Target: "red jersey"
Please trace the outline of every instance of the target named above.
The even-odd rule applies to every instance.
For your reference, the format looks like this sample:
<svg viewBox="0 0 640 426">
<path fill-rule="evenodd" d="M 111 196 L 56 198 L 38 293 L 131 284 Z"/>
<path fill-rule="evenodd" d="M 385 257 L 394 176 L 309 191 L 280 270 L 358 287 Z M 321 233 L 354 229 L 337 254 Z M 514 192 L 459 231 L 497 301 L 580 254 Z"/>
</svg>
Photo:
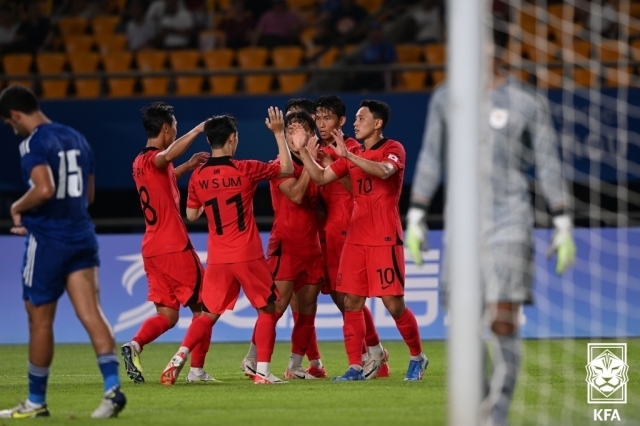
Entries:
<svg viewBox="0 0 640 426">
<path fill-rule="evenodd" d="M 335 181 L 320 187 L 319 193 L 326 206 L 326 215 L 324 229 L 328 238 L 346 233 L 353 207 L 353 196 L 340 181 Z M 354 153 L 359 151 L 362 145 L 358 141 L 350 137 L 346 137 L 345 141 L 346 149 Z M 325 152 L 335 161 L 339 158 L 335 153 L 333 143 L 320 148 Z"/>
<path fill-rule="evenodd" d="M 133 163 L 133 177 L 139 194 L 142 211 L 145 221 L 145 232 L 142 242 L 142 257 L 151 257 L 185 250 L 190 244 L 188 234 L 180 212 L 179 202 L 180 196 L 172 163 L 163 169 L 155 166 L 155 157 L 162 151 L 154 147 L 147 147 L 136 157 Z"/>
<path fill-rule="evenodd" d="M 402 230 L 399 209 L 399 201 L 402 189 L 406 154 L 402 145 L 397 141 L 384 138 L 369 149 L 362 148 L 356 155 L 370 161 L 381 162 L 385 161 L 395 165 L 397 170 L 391 177 L 386 180 L 369 175 L 349 161 L 342 158 L 331 164 L 331 168 L 339 178 L 349 175 L 354 196 L 354 206 L 346 237 L 345 243 L 370 246 L 377 246 L 402 244 Z"/>
<path fill-rule="evenodd" d="M 235 160 L 228 156 L 212 157 L 203 165 L 193 172 L 189 182 L 187 207 L 193 209 L 203 208 L 208 220 L 209 231 L 207 264 L 216 264 L 246 262 L 264 257 L 261 241 L 253 213 L 253 199 L 258 181 L 276 179 L 282 170 L 279 163 L 267 163 L 251 160 Z"/>
<path fill-rule="evenodd" d="M 292 178 L 288 177 L 270 181 L 270 188 L 272 201 L 275 217 L 269 241 L 268 255 L 285 255 L 302 257 L 313 256 L 319 256 L 321 252 L 318 230 L 317 210 L 318 206 L 318 190 L 314 182 L 310 182 L 301 204 L 297 204 L 288 199 L 286 195 L 279 189 L 280 184 Z M 294 163 L 294 178 L 300 178 L 304 169 L 298 157 L 292 156 Z M 279 164 L 279 159 L 274 162 Z"/>
</svg>

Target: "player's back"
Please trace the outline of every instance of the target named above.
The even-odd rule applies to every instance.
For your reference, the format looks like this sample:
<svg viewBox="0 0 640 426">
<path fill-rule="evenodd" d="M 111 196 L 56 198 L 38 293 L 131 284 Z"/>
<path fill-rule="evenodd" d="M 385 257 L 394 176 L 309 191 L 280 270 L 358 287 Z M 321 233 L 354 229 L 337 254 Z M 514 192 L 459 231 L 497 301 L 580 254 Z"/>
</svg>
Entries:
<svg viewBox="0 0 640 426">
<path fill-rule="evenodd" d="M 340 234 L 346 231 L 352 212 L 353 206 L 353 194 L 339 181 L 335 181 L 325 185 L 321 186 L 319 192 L 326 207 L 326 216 L 324 229 L 329 233 L 336 233 Z M 358 152 L 362 146 L 356 139 L 346 136 L 345 141 L 346 149 L 352 152 Z M 334 161 L 338 159 L 334 149 L 334 145 L 330 144 L 322 148 Z"/>
<path fill-rule="evenodd" d="M 280 164 L 269 164 L 251 160 L 235 160 L 228 156 L 212 157 L 203 165 L 194 171 L 190 178 L 188 208 L 203 208 L 207 217 L 209 230 L 207 263 L 212 264 L 244 262 L 264 257 L 261 241 L 255 221 L 253 210 L 253 197 L 259 180 L 273 179 L 280 174 Z"/>
<path fill-rule="evenodd" d="M 314 182 L 310 182 L 301 203 L 297 204 L 292 201 L 280 190 L 279 186 L 289 178 L 275 180 L 270 182 L 270 189 L 274 214 L 274 222 L 270 236 L 268 254 L 272 254 L 278 250 L 284 255 L 307 256 L 317 256 L 320 252 L 320 244 L 318 234 L 318 222 L 317 218 L 318 200 L 318 189 Z M 301 178 L 304 168 L 294 155 L 294 171 L 293 178 Z"/>
<path fill-rule="evenodd" d="M 33 133 L 20 144 L 20 152 L 22 159 L 22 173 L 24 181 L 31 186 L 30 175 L 33 168 L 39 165 L 50 165 L 55 185 L 55 194 L 46 203 L 23 214 L 23 223 L 29 232 L 35 235 L 38 241 L 63 246 L 81 247 L 96 245 L 94 227 L 88 212 L 88 190 L 89 176 L 94 173 L 94 163 L 92 151 L 84 136 L 71 127 L 53 122 L 40 125 L 34 129 Z"/>
<path fill-rule="evenodd" d="M 188 234 L 180 212 L 179 202 L 180 196 L 172 163 L 162 169 L 155 166 L 155 157 L 162 151 L 154 147 L 147 147 L 133 161 L 133 176 L 140 199 L 142 211 L 145 221 L 145 232 L 142 244 L 142 256 L 149 257 L 185 250 L 189 244 Z"/>
</svg>

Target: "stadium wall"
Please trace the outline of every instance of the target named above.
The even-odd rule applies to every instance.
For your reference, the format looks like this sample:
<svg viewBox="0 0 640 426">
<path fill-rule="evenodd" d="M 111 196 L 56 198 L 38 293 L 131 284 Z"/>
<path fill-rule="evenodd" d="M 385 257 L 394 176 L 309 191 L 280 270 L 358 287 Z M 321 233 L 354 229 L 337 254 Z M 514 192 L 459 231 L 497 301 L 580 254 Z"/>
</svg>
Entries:
<svg viewBox="0 0 640 426">
<path fill-rule="evenodd" d="M 592 229 L 576 229 L 575 235 L 578 248 L 578 259 L 574 268 L 560 279 L 554 272 L 555 262 L 546 258 L 547 246 L 551 236 L 551 230 L 536 230 L 536 266 L 535 305 L 525 307 L 521 316 L 522 333 L 525 338 L 602 337 L 640 336 L 640 317 L 637 312 L 622 312 L 614 301 L 625 300 L 627 306 L 640 306 L 640 286 L 637 281 L 640 276 L 640 262 L 628 262 L 629 253 L 640 253 L 640 229 Z M 140 251 L 142 235 L 99 235 L 102 266 L 100 270 L 101 298 L 104 311 L 115 331 L 118 342 L 130 339 L 144 319 L 154 314 L 154 306 L 146 300 L 146 282 Z M 416 315 L 424 340 L 445 339 L 447 321 L 439 294 L 442 253 L 442 231 L 431 231 L 430 237 L 431 250 L 424 255 L 425 264 L 421 269 L 408 260 L 406 264 L 406 300 Z M 24 255 L 25 240 L 21 237 L 3 235 L 0 239 L 0 290 L 3 294 L 0 298 L 0 344 L 24 344 L 28 338 L 26 314 L 22 303 L 21 276 L 20 266 Z M 255 313 L 245 297 L 241 296 L 234 310 L 222 316 L 213 333 L 213 341 L 249 341 L 255 320 Z M 89 342 L 65 294 L 59 304 L 55 326 L 55 334 L 57 342 Z M 320 300 L 316 325 L 319 340 L 342 340 L 342 318 L 328 296 L 323 295 Z M 386 311 L 378 299 L 369 301 L 382 340 L 400 340 L 393 320 Z M 160 341 L 180 341 L 191 320 L 189 311 L 184 308 L 178 326 L 161 337 Z M 278 341 L 290 340 L 292 318 L 287 314 L 278 324 Z M 206 258 L 206 234 L 192 234 L 192 240 L 202 259 Z M 261 233 L 264 246 L 268 240 L 268 233 Z M 619 282 L 620 278 L 636 282 Z M 573 282 L 576 286 L 567 286 L 566 282 Z"/>
<path fill-rule="evenodd" d="M 629 159 L 634 166 L 640 165 L 640 145 L 631 141 L 619 141 L 616 128 L 627 126 L 636 133 L 640 132 L 640 117 L 635 112 L 640 105 L 640 89 L 632 89 L 628 93 L 629 105 L 624 116 L 615 108 L 616 102 L 590 102 L 593 91 L 550 91 L 549 96 L 556 127 L 562 135 L 565 159 L 576 173 L 569 178 L 586 180 L 592 170 L 591 163 L 597 161 L 601 179 L 611 181 L 620 180 L 615 162 L 616 156 Z M 143 146 L 146 139 L 141 123 L 140 109 L 156 98 L 43 101 L 42 108 L 51 119 L 73 126 L 84 134 L 94 149 L 98 190 L 128 190 L 133 188 L 130 170 L 132 160 Z M 163 99 L 175 106 L 179 134 L 184 134 L 205 118 L 214 114 L 229 113 L 239 118 L 240 147 L 237 154 L 238 158 L 255 158 L 266 161 L 272 159 L 277 152 L 273 137 L 264 125 L 267 108 L 273 105 L 284 107 L 289 96 L 253 96 L 249 97 L 204 97 Z M 410 185 L 421 144 L 430 93 L 359 94 L 341 94 L 347 106 L 347 122 L 344 129 L 347 134 L 352 133 L 353 118 L 361 100 L 366 97 L 373 97 L 387 102 L 392 108 L 392 118 L 385 134 L 402 142 L 407 152 L 405 183 Z M 17 191 L 23 189 L 20 171 L 18 147 L 19 138 L 12 134 L 9 126 L 0 126 L 0 158 L 4 159 L 0 174 L 0 191 Z M 596 113 L 604 124 L 596 139 L 588 128 L 588 117 Z M 209 149 L 202 137 L 188 150 L 189 154 Z M 615 100 L 617 89 L 604 89 L 601 98 Z M 630 180 L 640 180 L 637 167 L 628 167 Z M 576 116 L 568 117 L 570 125 L 563 122 L 563 114 L 568 111 Z M 187 179 L 182 179 L 181 185 L 186 186 Z"/>
</svg>

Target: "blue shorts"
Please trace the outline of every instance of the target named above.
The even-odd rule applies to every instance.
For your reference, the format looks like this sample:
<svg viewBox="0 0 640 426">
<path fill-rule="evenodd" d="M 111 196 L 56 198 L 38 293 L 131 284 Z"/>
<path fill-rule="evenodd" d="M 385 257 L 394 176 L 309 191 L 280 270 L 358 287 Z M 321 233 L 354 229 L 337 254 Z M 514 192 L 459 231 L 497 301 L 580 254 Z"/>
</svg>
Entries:
<svg viewBox="0 0 640 426">
<path fill-rule="evenodd" d="M 41 305 L 57 301 L 65 291 L 67 276 L 76 271 L 93 267 L 99 266 L 98 245 L 71 249 L 46 246 L 37 242 L 34 234 L 30 234 L 27 238 L 25 255 L 22 270 L 23 292 L 23 300 L 28 300 L 35 306 Z"/>
</svg>

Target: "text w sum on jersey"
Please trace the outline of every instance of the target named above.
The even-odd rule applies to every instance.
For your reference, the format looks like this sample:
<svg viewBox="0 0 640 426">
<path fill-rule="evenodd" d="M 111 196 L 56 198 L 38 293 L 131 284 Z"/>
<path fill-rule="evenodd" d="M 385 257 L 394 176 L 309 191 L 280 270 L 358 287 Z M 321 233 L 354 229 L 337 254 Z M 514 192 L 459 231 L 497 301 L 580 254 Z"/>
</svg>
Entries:
<svg viewBox="0 0 640 426">
<path fill-rule="evenodd" d="M 221 187 L 225 188 L 236 187 L 242 186 L 242 182 L 241 177 L 231 177 L 227 178 L 224 177 L 220 178 L 214 178 L 210 180 L 198 180 L 201 189 L 208 189 L 210 184 L 212 189 L 216 189 Z"/>
</svg>

